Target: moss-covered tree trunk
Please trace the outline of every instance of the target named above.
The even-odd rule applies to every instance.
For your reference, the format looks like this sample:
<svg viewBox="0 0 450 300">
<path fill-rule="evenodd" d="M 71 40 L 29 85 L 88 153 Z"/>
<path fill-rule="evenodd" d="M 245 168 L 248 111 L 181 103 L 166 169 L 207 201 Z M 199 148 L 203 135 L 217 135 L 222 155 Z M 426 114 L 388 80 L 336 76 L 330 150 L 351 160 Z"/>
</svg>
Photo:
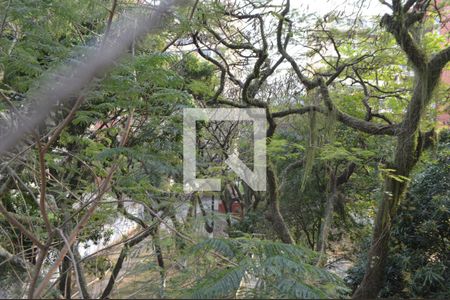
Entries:
<svg viewBox="0 0 450 300">
<path fill-rule="evenodd" d="M 319 260 L 317 265 L 322 267 L 326 264 L 327 260 L 326 250 L 327 250 L 329 232 L 332 225 L 334 211 L 339 195 L 339 187 L 348 181 L 355 170 L 356 164 L 351 162 L 346 169 L 337 177 L 337 170 L 330 167 L 329 174 L 330 176 L 328 186 L 328 192 L 326 201 L 326 205 L 321 220 L 319 234 L 317 242 L 316 249 L 320 254 Z"/>
<path fill-rule="evenodd" d="M 323 267 L 326 263 L 327 259 L 326 255 L 326 251 L 328 243 L 328 238 L 329 232 L 333 218 L 334 208 L 337 197 L 337 185 L 336 176 L 335 172 L 331 171 L 330 177 L 329 188 L 328 192 L 324 211 L 322 216 L 322 220 L 316 247 L 316 251 L 320 253 L 319 261 L 318 261 L 317 265 Z"/>
<path fill-rule="evenodd" d="M 294 240 L 280 211 L 279 202 L 279 198 L 276 177 L 270 165 L 268 165 L 267 170 L 268 206 L 267 218 L 272 224 L 274 230 L 280 239 L 285 243 L 294 244 Z"/>
<path fill-rule="evenodd" d="M 431 100 L 432 93 L 439 81 L 440 73 L 441 69 L 435 69 L 431 63 L 416 70 L 415 75 L 416 81 L 414 91 L 404 119 L 400 126 L 397 136 L 397 142 L 395 156 L 394 160 L 388 168 L 395 170 L 394 175 L 397 177 L 387 176 L 385 180 L 383 196 L 377 212 L 374 228 L 372 243 L 368 255 L 368 263 L 364 277 L 360 285 L 353 295 L 353 298 L 376 298 L 378 295 L 383 285 L 389 247 L 389 242 L 392 222 L 396 215 L 400 203 L 403 197 L 407 186 L 406 181 L 398 181 L 398 176 L 409 177 L 412 169 L 417 162 L 420 156 L 423 144 L 423 138 L 420 137 L 419 128 L 421 118 L 427 106 Z"/>
<path fill-rule="evenodd" d="M 294 244 L 295 242 L 283 217 L 280 211 L 279 202 L 279 196 L 277 179 L 273 167 L 268 159 L 266 171 L 267 181 L 267 191 L 268 195 L 267 199 L 268 203 L 268 211 L 266 215 L 267 219 L 272 223 L 273 228 L 275 232 L 281 240 L 285 243 Z M 269 145 L 273 136 L 275 132 L 276 124 L 273 119 L 269 113 L 268 118 L 269 127 L 266 134 L 267 138 L 267 146 Z"/>
</svg>

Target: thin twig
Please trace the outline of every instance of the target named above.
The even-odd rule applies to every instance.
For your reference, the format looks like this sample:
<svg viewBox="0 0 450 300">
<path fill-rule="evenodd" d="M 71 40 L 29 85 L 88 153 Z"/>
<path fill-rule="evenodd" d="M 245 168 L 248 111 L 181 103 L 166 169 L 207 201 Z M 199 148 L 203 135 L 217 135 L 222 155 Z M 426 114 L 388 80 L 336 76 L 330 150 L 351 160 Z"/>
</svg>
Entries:
<svg viewBox="0 0 450 300">
<path fill-rule="evenodd" d="M 61 229 L 58 228 L 57 231 L 58 231 L 67 247 L 68 247 L 70 256 L 72 260 L 72 263 L 75 274 L 77 284 L 80 294 L 84 300 L 84 298 L 85 298 L 83 293 L 82 290 L 81 284 L 79 280 L 79 275 L 78 270 L 75 266 L 76 260 L 74 255 L 71 249 L 71 244 L 70 246 L 67 240 L 67 239 Z"/>
</svg>

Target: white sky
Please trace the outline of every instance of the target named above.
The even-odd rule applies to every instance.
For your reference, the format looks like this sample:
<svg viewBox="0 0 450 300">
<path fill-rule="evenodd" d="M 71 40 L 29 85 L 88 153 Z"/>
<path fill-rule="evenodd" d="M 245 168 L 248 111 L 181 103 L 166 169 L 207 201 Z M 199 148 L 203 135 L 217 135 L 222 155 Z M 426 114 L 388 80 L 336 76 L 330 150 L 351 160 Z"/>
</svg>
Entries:
<svg viewBox="0 0 450 300">
<path fill-rule="evenodd" d="M 300 9 L 300 12 L 304 12 L 306 8 L 307 12 L 315 12 L 321 14 L 325 14 L 335 9 L 344 10 L 348 13 L 358 10 L 358 7 L 355 7 L 355 2 L 361 2 L 354 0 L 291 0 L 291 4 L 292 8 Z M 378 15 L 382 15 L 390 9 L 380 3 L 379 0 L 365 0 L 363 6 L 361 10 L 362 15 L 371 16 Z"/>
</svg>

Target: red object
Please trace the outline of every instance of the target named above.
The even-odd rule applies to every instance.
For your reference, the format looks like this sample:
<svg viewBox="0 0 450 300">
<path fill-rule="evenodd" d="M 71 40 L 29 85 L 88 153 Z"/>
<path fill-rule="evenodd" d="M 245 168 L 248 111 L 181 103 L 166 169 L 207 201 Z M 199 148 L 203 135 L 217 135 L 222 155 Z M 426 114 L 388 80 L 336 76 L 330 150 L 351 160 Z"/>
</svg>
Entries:
<svg viewBox="0 0 450 300">
<path fill-rule="evenodd" d="M 219 201 L 218 212 L 222 213 L 226 213 L 225 207 L 222 201 L 220 203 Z"/>
<path fill-rule="evenodd" d="M 234 201 L 232 205 L 232 213 L 235 215 L 239 215 L 237 216 L 243 217 L 243 211 L 241 205 L 239 201 Z"/>
</svg>

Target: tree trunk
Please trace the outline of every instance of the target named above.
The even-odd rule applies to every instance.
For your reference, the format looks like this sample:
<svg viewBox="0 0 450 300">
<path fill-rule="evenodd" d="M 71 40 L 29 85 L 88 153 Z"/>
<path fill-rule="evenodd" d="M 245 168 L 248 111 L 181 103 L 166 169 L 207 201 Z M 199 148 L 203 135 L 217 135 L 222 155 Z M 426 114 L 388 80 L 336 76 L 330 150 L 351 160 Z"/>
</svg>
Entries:
<svg viewBox="0 0 450 300">
<path fill-rule="evenodd" d="M 405 181 L 400 181 L 388 176 L 385 181 L 384 194 L 378 210 L 375 222 L 371 248 L 368 253 L 368 261 L 364 277 L 360 285 L 353 295 L 353 298 L 376 298 L 383 286 L 385 270 L 389 249 L 390 229 L 400 203 L 407 186 Z M 409 177 L 411 171 L 420 157 L 422 147 L 422 143 L 417 144 L 419 126 L 421 117 L 426 107 L 430 102 L 432 93 L 439 80 L 440 71 L 428 72 L 426 68 L 425 70 L 420 72 L 416 70 L 416 84 L 413 95 L 407 110 L 406 115 L 402 123 L 397 136 L 397 143 L 394 163 L 388 167 L 396 172 L 392 175 Z"/>
<path fill-rule="evenodd" d="M 150 235 L 154 234 L 156 228 L 148 228 L 141 234 L 136 236 L 125 243 L 122 249 L 114 267 L 108 283 L 99 299 L 107 299 L 112 291 L 123 264 L 132 247 L 136 245 L 142 241 Z M 155 225 L 158 226 L 160 225 Z"/>
<path fill-rule="evenodd" d="M 74 245 L 72 250 L 76 261 L 72 264 L 77 271 L 78 277 L 77 279 L 81 290 L 81 295 L 83 299 L 91 299 L 92 297 L 90 296 L 88 291 L 86 278 L 84 269 L 80 262 L 81 262 L 81 256 L 78 249 L 78 245 Z"/>
<path fill-rule="evenodd" d="M 170 218 L 176 231 L 181 232 L 183 231 L 183 227 L 181 223 L 178 220 L 175 214 L 175 210 L 174 212 L 170 214 Z M 185 249 L 186 245 L 186 241 L 177 234 L 175 234 L 175 242 L 176 248 L 180 250 Z"/>
<path fill-rule="evenodd" d="M 323 267 L 326 263 L 327 259 L 326 255 L 328 236 L 331 225 L 333 218 L 334 208 L 337 197 L 337 185 L 335 173 L 334 171 L 329 171 L 331 172 L 330 177 L 330 187 L 323 215 L 316 247 L 316 251 L 320 253 L 319 259 L 316 265 Z"/>
<path fill-rule="evenodd" d="M 284 243 L 293 244 L 295 243 L 285 222 L 281 214 L 279 206 L 279 200 L 277 186 L 276 178 L 272 169 L 268 164 L 267 169 L 267 186 L 269 194 L 268 200 L 269 208 L 267 215 L 268 220 L 272 222 L 273 228 L 279 237 Z"/>
<path fill-rule="evenodd" d="M 207 232 L 208 233 L 212 233 L 214 229 L 214 220 L 211 220 L 211 224 L 208 222 L 207 217 L 207 213 L 204 207 L 202 200 L 198 194 L 197 195 L 197 199 L 199 206 L 200 209 L 203 217 L 204 217 L 205 223 L 205 229 Z"/>
<path fill-rule="evenodd" d="M 165 297 L 166 277 L 166 273 L 164 261 L 163 257 L 162 248 L 160 242 L 159 229 L 157 226 L 154 233 L 152 234 L 154 247 L 155 251 L 156 257 L 157 262 L 160 269 L 160 287 L 159 296 L 161 299 Z"/>
<path fill-rule="evenodd" d="M 328 235 L 330 230 L 333 219 L 333 214 L 335 210 L 335 206 L 337 202 L 338 196 L 338 190 L 339 186 L 340 186 L 348 181 L 355 170 L 356 164 L 351 162 L 344 171 L 338 177 L 336 169 L 329 168 L 330 175 L 329 188 L 326 205 L 323 216 L 320 223 L 320 229 L 316 247 L 316 249 L 320 254 L 319 260 L 317 265 L 322 267 L 326 264 L 327 260 L 326 252 L 327 248 Z"/>
<path fill-rule="evenodd" d="M 61 295 L 63 295 L 65 299 L 71 299 L 71 268 L 70 257 L 66 255 L 60 267 L 59 288 Z"/>
<path fill-rule="evenodd" d="M 392 221 L 396 213 L 400 199 L 405 189 L 405 184 L 396 181 L 388 177 L 385 182 L 385 192 L 377 213 L 371 247 L 368 254 L 368 262 L 366 268 L 366 272 L 360 285 L 353 295 L 353 298 L 376 298 L 383 286 L 385 269 L 387 261 L 389 246 L 390 232 Z"/>
<path fill-rule="evenodd" d="M 266 169 L 268 197 L 267 198 L 268 211 L 266 217 L 272 224 L 274 230 L 281 240 L 285 243 L 292 244 L 296 244 L 288 228 L 280 211 L 279 204 L 279 200 L 278 185 L 276 176 L 272 167 L 269 159 L 267 159 L 267 165 Z M 269 126 L 266 133 L 266 144 L 268 148 L 275 131 L 277 125 L 272 117 L 268 112 L 267 119 Z"/>
</svg>

